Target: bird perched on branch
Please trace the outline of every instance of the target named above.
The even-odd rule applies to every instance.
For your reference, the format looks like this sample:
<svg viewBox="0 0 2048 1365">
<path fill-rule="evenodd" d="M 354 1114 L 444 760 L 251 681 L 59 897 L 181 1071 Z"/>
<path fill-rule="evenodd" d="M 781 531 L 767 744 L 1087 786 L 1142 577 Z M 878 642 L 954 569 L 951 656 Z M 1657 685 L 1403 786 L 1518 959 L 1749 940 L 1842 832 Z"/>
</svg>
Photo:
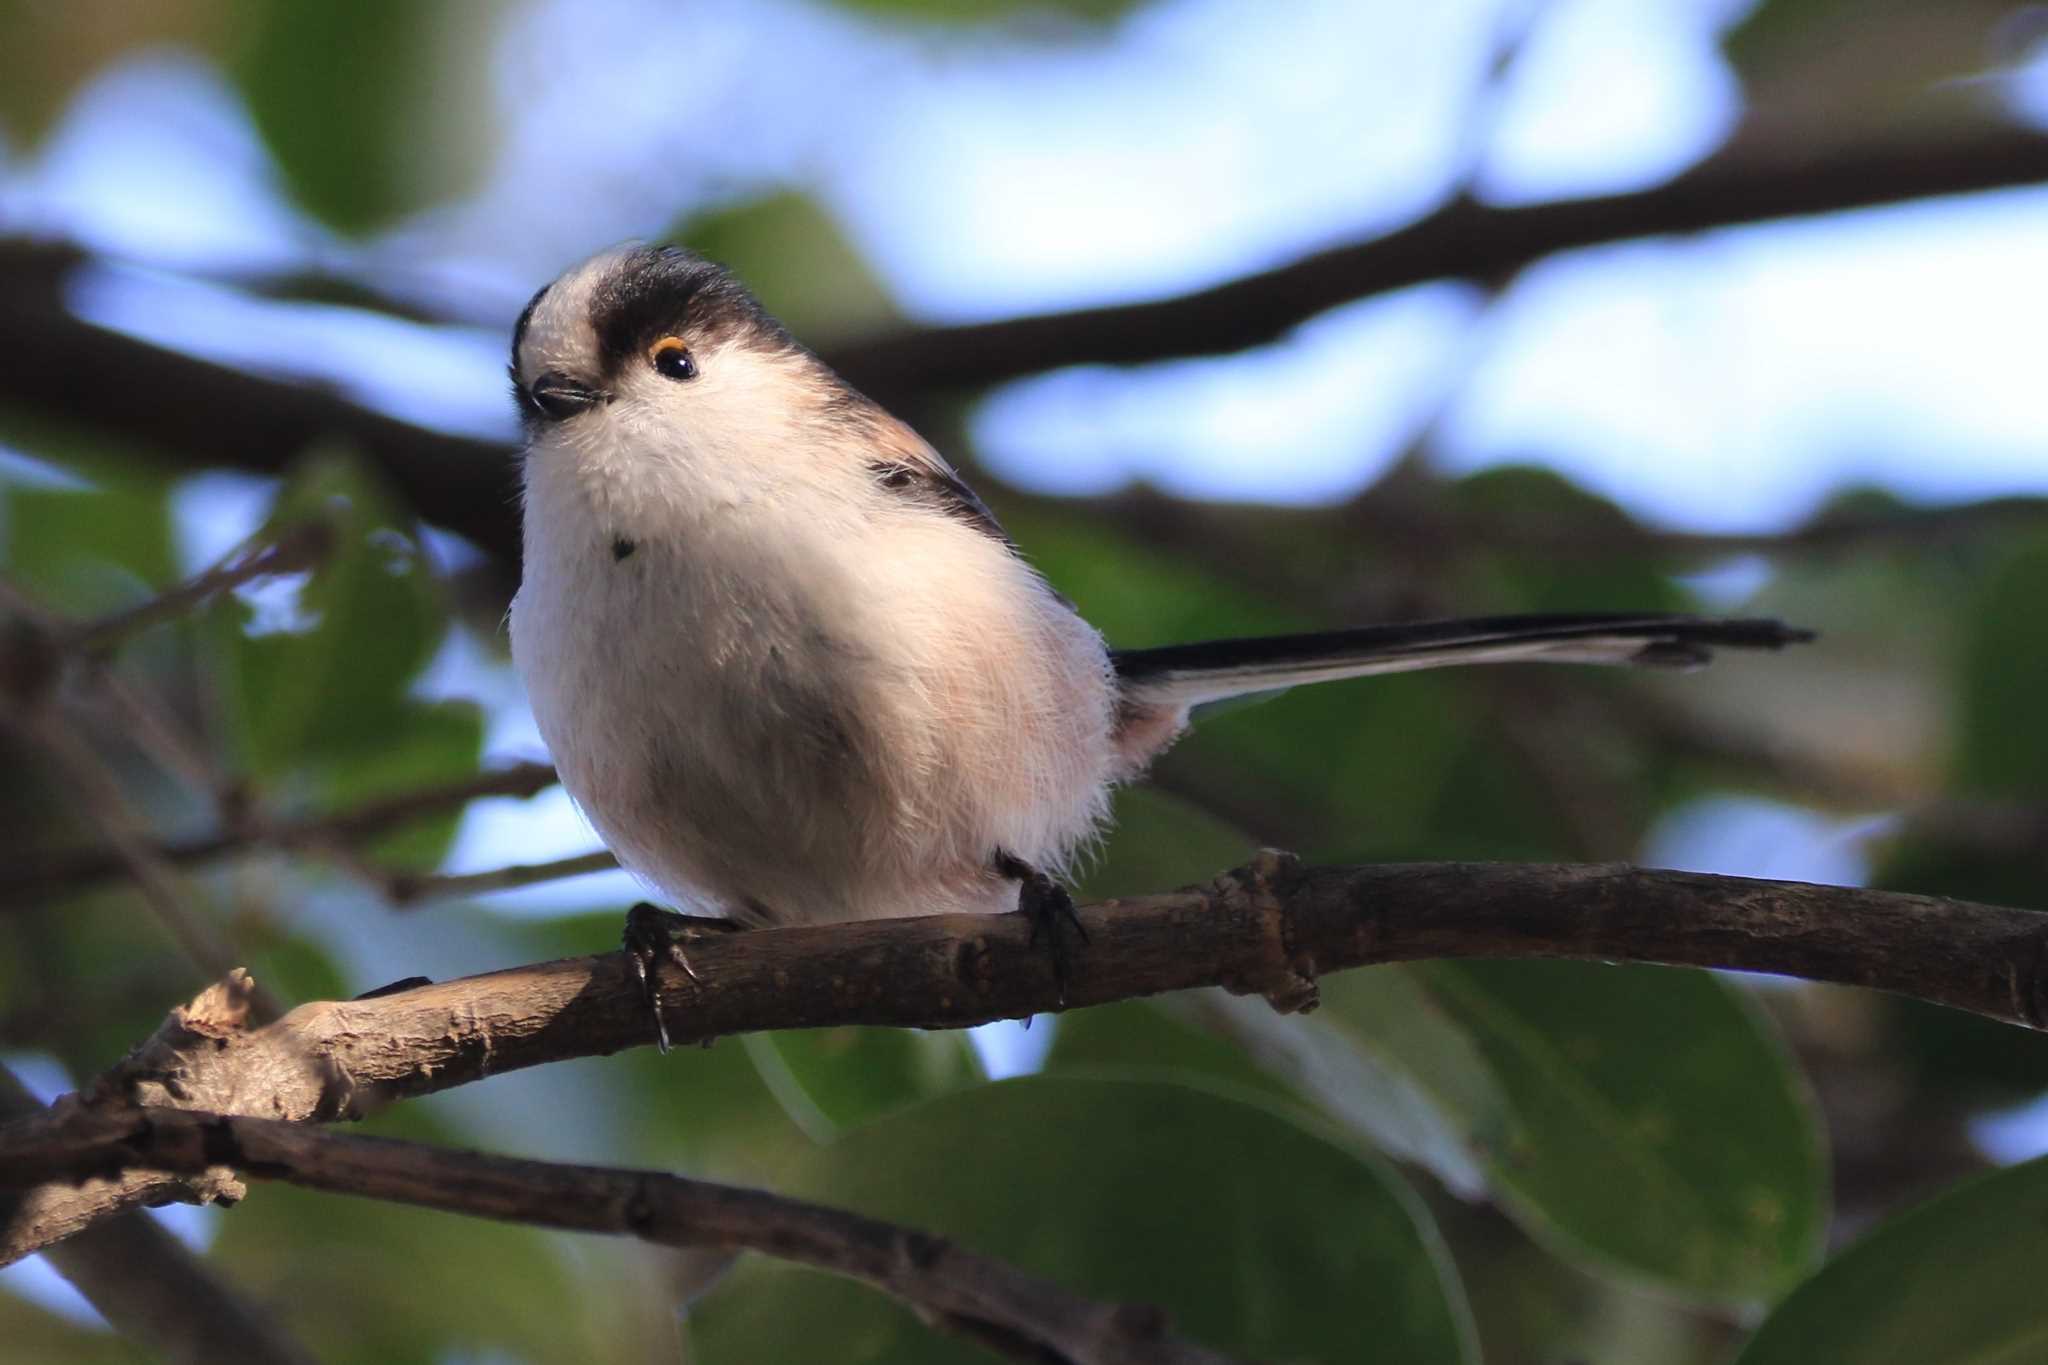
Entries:
<svg viewBox="0 0 2048 1365">
<path fill-rule="evenodd" d="M 1482 618 L 1116 651 L 1034 569 L 983 503 L 929 444 L 803 349 L 726 270 L 675 247 L 607 250 L 536 293 L 514 329 L 510 372 L 525 431 L 523 581 L 510 612 L 512 652 L 566 788 L 622 863 L 674 902 L 745 925 L 1020 908 L 1047 939 L 1064 990 L 1063 922 L 1079 929 L 1061 877 L 1108 816 L 1110 788 L 1139 775 L 1203 703 L 1307 683 L 1457 664 L 1523 662 L 1691 666 L 1718 646 L 1776 648 L 1811 636 L 1772 621 L 1627 614 Z M 675 950 L 671 921 L 636 911 L 626 942 L 651 996 L 651 961 Z"/>
</svg>

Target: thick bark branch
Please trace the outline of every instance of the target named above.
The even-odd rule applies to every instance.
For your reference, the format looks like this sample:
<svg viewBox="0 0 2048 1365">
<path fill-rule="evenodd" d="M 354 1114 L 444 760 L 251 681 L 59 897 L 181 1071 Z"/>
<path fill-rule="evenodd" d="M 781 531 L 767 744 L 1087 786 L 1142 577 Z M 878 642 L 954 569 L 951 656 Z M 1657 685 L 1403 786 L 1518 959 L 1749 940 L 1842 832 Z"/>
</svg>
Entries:
<svg viewBox="0 0 2048 1365">
<path fill-rule="evenodd" d="M 45 1249 L 46 1258 L 124 1337 L 174 1365 L 209 1365 L 229 1361 L 258 1365 L 309 1365 L 314 1358 L 265 1312 L 215 1276 L 211 1268 L 144 1213 L 138 1211 L 106 1221 Z M 39 1114 L 43 1107 L 12 1073 L 0 1066 L 0 1119 Z M 0 1191 L 0 1225 L 11 1223 L 16 1213 L 11 1191 Z M 44 1186 L 44 1192 L 61 1191 L 62 1186 Z"/>
<path fill-rule="evenodd" d="M 1284 854 L 1269 854 L 1204 886 L 1083 907 L 1089 939 L 1067 986 L 1068 1008 L 1212 985 L 1265 996 L 1282 1010 L 1311 1007 L 1318 974 L 1375 963 L 1432 958 L 1562 958 L 1678 964 L 1774 973 L 1884 989 L 2037 1029 L 2048 1027 L 2048 914 L 1889 892 L 1602 865 L 1412 864 L 1304 869 Z M 231 978 L 194 1002 L 73 1104 L 139 1104 L 322 1122 L 510 1070 L 649 1044 L 655 1035 L 624 956 L 610 953 L 525 966 L 364 999 L 308 1003 L 265 1027 L 246 1027 L 246 978 Z M 1049 964 L 1020 917 L 955 915 L 748 931 L 691 945 L 695 982 L 674 966 L 662 971 L 660 998 L 670 1034 L 679 1044 L 762 1030 L 859 1024 L 950 1029 L 1062 1008 Z M 39 1220 L 0 1232 L 0 1264 L 142 1201 L 217 1197 L 227 1173 L 198 1190 L 158 1173 L 129 1172 L 73 1190 L 40 1191 Z"/>
<path fill-rule="evenodd" d="M 1228 1358 L 1171 1336 L 1157 1310 L 1097 1303 L 933 1235 L 763 1191 L 717 1185 L 658 1172 L 551 1163 L 312 1130 L 291 1122 L 157 1109 L 84 1113 L 22 1142 L 0 1142 L 0 1179 L 64 1180 L 145 1168 L 194 1174 L 225 1165 L 258 1178 L 476 1216 L 573 1231 L 631 1236 L 668 1247 L 750 1250 L 860 1280 L 903 1301 L 937 1325 L 1010 1346 L 1018 1358 L 1095 1365 L 1227 1365 Z"/>
<path fill-rule="evenodd" d="M 419 515 L 467 537 L 508 565 L 517 565 L 519 549 L 516 472 L 507 443 L 437 432 L 363 408 L 329 389 L 252 374 L 131 338 L 86 322 L 66 309 L 62 289 L 71 272 L 91 258 L 76 248 L 15 240 L 0 243 L 0 401 L 26 412 L 48 414 L 135 442 L 137 453 L 166 459 L 182 468 L 227 467 L 281 473 L 317 442 L 332 441 L 351 447 L 373 461 Z M 120 402 L 107 402 L 105 378 L 120 374 Z"/>
</svg>

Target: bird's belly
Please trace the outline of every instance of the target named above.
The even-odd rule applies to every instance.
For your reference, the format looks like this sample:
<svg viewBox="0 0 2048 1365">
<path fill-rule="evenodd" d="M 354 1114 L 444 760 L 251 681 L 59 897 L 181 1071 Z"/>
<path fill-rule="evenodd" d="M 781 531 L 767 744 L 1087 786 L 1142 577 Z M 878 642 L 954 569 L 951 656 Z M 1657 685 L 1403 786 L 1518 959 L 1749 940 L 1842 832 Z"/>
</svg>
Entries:
<svg viewBox="0 0 2048 1365">
<path fill-rule="evenodd" d="M 872 576 L 816 565 L 707 563 L 648 544 L 572 594 L 522 589 L 512 614 L 512 641 L 537 721 L 569 792 L 623 863 L 679 904 L 771 923 L 1008 907 L 1015 889 L 987 871 L 995 848 L 1057 870 L 1103 814 L 1110 695 L 1099 642 L 1079 620 L 1010 616 L 1014 593 L 977 602 L 956 583 L 947 599 L 878 598 Z"/>
<path fill-rule="evenodd" d="M 838 677 L 828 640 L 802 626 L 792 603 L 766 601 L 764 593 L 730 593 L 713 612 L 691 585 L 644 573 L 637 581 L 620 574 L 577 596 L 584 610 L 526 586 L 513 606 L 512 640 L 534 714 L 567 790 L 622 862 L 673 900 L 704 910 L 760 918 L 810 918 L 807 907 L 774 902 L 810 899 L 856 852 L 862 815 L 856 798 L 873 745 L 863 742 L 861 708 Z"/>
</svg>

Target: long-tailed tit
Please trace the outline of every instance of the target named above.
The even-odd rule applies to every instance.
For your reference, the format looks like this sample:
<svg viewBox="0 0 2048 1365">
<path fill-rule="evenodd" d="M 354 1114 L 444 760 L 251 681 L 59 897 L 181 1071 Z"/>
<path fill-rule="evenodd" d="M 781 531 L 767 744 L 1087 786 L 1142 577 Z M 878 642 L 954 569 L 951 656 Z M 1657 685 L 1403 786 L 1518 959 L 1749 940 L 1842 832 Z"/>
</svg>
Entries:
<svg viewBox="0 0 2048 1365">
<path fill-rule="evenodd" d="M 566 788 L 622 863 L 673 901 L 748 925 L 1022 908 L 1053 938 L 1073 907 L 1058 880 L 1108 816 L 1111 787 L 1139 775 L 1203 703 L 1312 682 L 1467 663 L 1695 664 L 1715 645 L 1773 648 L 1808 636 L 1771 621 L 1631 615 L 1514 616 L 1116 651 L 1037 573 L 977 496 L 929 445 L 798 344 L 727 271 L 679 249 L 626 247 L 599 254 L 540 290 L 517 323 L 511 373 L 525 429 L 524 576 L 510 616 L 512 652 Z M 628 932 L 644 982 L 659 945 Z"/>
</svg>

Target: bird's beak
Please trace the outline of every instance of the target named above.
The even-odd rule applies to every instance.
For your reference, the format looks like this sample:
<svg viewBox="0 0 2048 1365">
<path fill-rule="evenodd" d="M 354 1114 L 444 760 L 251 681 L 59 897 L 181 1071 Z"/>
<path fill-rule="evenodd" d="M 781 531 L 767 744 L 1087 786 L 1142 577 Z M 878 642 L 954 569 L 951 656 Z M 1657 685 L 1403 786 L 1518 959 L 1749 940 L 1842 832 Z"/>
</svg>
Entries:
<svg viewBox="0 0 2048 1365">
<path fill-rule="evenodd" d="M 561 421 L 610 399 L 610 394 L 581 383 L 560 372 L 548 372 L 537 378 L 527 392 L 531 406 L 537 414 L 551 421 Z"/>
</svg>

